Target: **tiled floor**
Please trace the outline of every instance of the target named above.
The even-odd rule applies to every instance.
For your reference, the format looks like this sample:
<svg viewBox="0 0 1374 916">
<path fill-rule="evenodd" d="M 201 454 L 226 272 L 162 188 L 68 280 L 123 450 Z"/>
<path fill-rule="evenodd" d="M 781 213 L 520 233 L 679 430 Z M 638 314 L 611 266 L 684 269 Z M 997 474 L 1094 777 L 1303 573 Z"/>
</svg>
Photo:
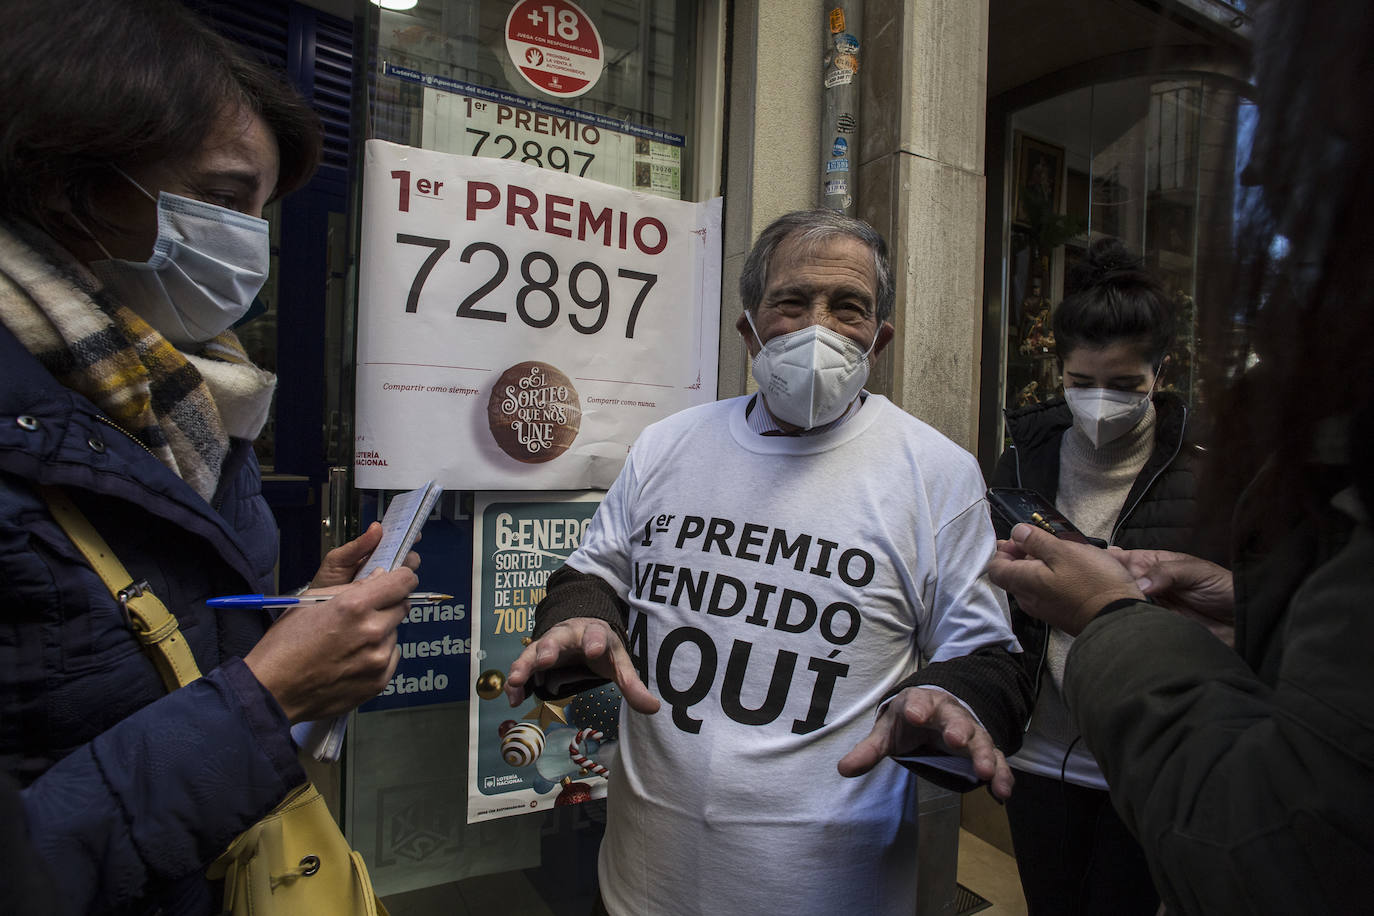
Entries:
<svg viewBox="0 0 1374 916">
<path fill-rule="evenodd" d="M 980 911 L 979 916 L 1026 916 L 1027 909 L 1021 889 L 1014 858 L 966 830 L 960 829 L 957 881 L 993 904 L 990 908 Z"/>
</svg>

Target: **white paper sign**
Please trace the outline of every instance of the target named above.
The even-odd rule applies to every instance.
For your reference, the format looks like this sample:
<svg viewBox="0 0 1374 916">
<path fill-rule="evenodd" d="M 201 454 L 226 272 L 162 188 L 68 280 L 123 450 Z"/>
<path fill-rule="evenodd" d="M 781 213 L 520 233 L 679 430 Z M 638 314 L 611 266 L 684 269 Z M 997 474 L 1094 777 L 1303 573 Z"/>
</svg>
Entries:
<svg viewBox="0 0 1374 916">
<path fill-rule="evenodd" d="M 366 145 L 357 362 L 356 485 L 368 489 L 412 488 L 432 478 L 448 489 L 578 489 L 610 486 L 639 430 L 651 422 L 715 397 L 720 285 L 720 199 L 697 204 L 650 196 L 516 162 L 442 153 L 371 140 Z"/>
<path fill-rule="evenodd" d="M 673 199 L 681 198 L 682 146 L 603 127 L 545 111 L 427 87 L 423 91 L 422 146 L 426 149 L 508 159 Z"/>
</svg>

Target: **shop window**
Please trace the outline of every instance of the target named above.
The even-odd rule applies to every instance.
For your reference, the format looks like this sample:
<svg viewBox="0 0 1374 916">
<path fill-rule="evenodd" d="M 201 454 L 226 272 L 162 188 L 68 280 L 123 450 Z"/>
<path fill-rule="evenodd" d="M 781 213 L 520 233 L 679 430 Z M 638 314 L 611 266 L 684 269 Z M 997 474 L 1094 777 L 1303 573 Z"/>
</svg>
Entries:
<svg viewBox="0 0 1374 916">
<path fill-rule="evenodd" d="M 516 61 L 505 39 L 512 3 L 477 0 L 428 0 L 407 11 L 380 10 L 369 136 L 446 152 L 511 159 L 674 199 L 693 199 L 691 150 L 689 145 L 695 109 L 693 40 L 697 26 L 697 3 L 688 0 L 589 0 L 578 5 L 593 25 L 601 49 L 600 70 L 591 88 L 576 96 L 552 86 Z M 577 29 L 576 24 L 548 24 L 549 28 Z"/>
<path fill-rule="evenodd" d="M 1054 310 L 1073 290 L 1073 269 L 1095 239 L 1114 235 L 1140 256 L 1173 297 L 1179 322 L 1162 385 L 1196 405 L 1198 398 L 1196 299 L 1200 277 L 1231 238 L 1237 97 L 1234 90 L 1198 76 L 1172 78 L 1159 75 L 1089 86 L 1013 113 L 1008 171 L 1009 205 L 1005 229 L 1007 264 L 1004 307 L 1007 346 L 1000 402 L 1010 409 L 1044 401 L 1062 393 L 1051 323 Z"/>
<path fill-rule="evenodd" d="M 697 75 L 701 0 L 577 0 L 576 7 L 596 29 L 602 68 L 585 92 L 547 83 L 543 92 L 523 71 L 505 38 L 512 10 L 544 16 L 549 8 L 561 16 L 566 4 L 517 5 L 510 0 L 422 0 L 409 11 L 370 9 L 365 136 L 448 153 L 504 158 L 668 198 L 694 200 L 712 196 L 712 187 L 697 187 Z M 473 754 L 493 753 L 491 741 L 471 748 L 468 702 L 428 702 L 418 693 L 412 701 L 365 704 L 350 726 L 344 782 L 349 838 L 368 860 L 374 883 L 392 912 L 409 914 L 518 913 L 534 916 L 584 916 L 596 897 L 597 856 L 605 825 L 605 800 L 571 804 L 468 823 L 469 769 Z M 471 570 L 472 492 L 447 493 L 419 548 Z M 535 25 L 565 29 L 553 37 L 576 43 L 588 37 L 566 19 Z M 569 762 L 568 739 L 546 751 L 550 763 Z M 481 657 L 466 658 L 468 683 L 484 672 Z M 378 493 L 364 495 L 363 517 L 376 510 Z M 459 615 L 470 613 L 469 594 L 453 599 Z"/>
</svg>

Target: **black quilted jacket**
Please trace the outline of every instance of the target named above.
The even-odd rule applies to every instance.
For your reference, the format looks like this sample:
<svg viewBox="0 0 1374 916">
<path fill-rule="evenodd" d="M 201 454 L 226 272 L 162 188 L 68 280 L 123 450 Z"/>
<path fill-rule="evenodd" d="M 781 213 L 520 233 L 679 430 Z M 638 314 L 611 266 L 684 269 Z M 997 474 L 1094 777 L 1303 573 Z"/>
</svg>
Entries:
<svg viewBox="0 0 1374 916">
<path fill-rule="evenodd" d="M 1156 432 L 1154 449 L 1131 488 L 1113 529 L 1112 544 L 1129 549 L 1150 548 L 1199 553 L 1194 536 L 1196 484 L 1202 449 L 1187 439 L 1188 410 L 1181 398 L 1167 391 L 1155 394 Z M 1052 502 L 1056 501 L 1062 437 L 1072 424 L 1072 414 L 1062 397 L 1007 413 L 1007 428 L 1013 444 L 1002 454 L 988 482 L 990 487 L 1015 487 L 1035 490 Z M 1037 691 L 1048 635 L 1047 625 L 1022 613 L 1012 600 L 1012 626 L 1024 650 L 1023 659 Z M 1010 527 L 994 511 L 993 518 L 999 539 L 1008 537 Z"/>
</svg>

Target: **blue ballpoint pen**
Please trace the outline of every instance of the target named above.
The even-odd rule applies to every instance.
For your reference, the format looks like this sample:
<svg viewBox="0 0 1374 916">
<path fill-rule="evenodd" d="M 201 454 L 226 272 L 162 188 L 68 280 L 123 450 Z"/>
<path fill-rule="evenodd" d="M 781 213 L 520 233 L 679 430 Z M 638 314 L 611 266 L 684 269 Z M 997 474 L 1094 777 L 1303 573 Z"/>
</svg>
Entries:
<svg viewBox="0 0 1374 916">
<path fill-rule="evenodd" d="M 246 608 L 250 609 L 284 607 L 307 603 L 317 603 L 331 600 L 336 595 L 314 595 L 286 596 L 255 594 L 245 594 L 212 598 L 207 600 L 207 606 L 215 608 Z M 452 599 L 452 595 L 434 592 L 416 592 L 406 597 L 413 604 L 430 604 L 445 600 Z"/>
</svg>

